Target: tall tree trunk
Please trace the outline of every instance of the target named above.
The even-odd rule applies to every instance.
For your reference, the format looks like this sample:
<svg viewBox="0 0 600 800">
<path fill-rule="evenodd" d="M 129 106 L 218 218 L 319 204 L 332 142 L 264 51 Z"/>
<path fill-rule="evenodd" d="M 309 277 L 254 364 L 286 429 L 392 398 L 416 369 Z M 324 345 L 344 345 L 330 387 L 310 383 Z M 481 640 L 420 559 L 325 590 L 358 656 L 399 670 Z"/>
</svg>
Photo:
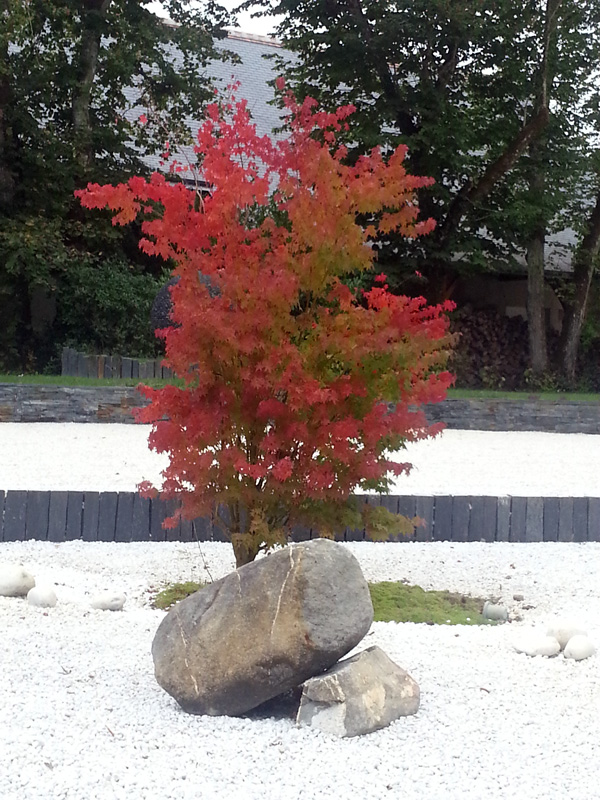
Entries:
<svg viewBox="0 0 600 800">
<path fill-rule="evenodd" d="M 565 312 L 559 345 L 559 358 L 558 367 L 561 374 L 571 383 L 575 378 L 580 337 L 585 318 L 591 283 L 600 249 L 600 190 L 596 197 L 596 203 L 588 221 L 587 230 L 575 254 L 573 268 L 573 296 L 571 301 L 565 303 Z"/>
<path fill-rule="evenodd" d="M 74 91 L 72 102 L 72 114 L 74 134 L 74 145 L 76 158 L 85 175 L 92 163 L 94 156 L 92 144 L 92 127 L 90 119 L 90 112 L 91 92 L 97 69 L 101 38 L 101 22 L 112 0 L 86 0 L 83 4 L 82 19 L 83 27 L 77 71 L 77 84 Z"/>
<path fill-rule="evenodd" d="M 534 376 L 540 376 L 548 369 L 548 362 L 544 299 L 545 284 L 544 279 L 544 263 L 545 231 L 542 227 L 536 231 L 529 240 L 527 247 L 527 264 L 528 270 L 527 293 L 527 309 L 530 367 Z"/>
<path fill-rule="evenodd" d="M 544 300 L 545 284 L 544 275 L 546 227 L 546 215 L 543 202 L 546 189 L 545 165 L 547 161 L 546 137 L 542 135 L 529 148 L 531 167 L 528 183 L 532 204 L 537 210 L 526 248 L 527 274 L 527 305 L 529 356 L 529 364 L 534 376 L 539 377 L 547 371 L 548 361 Z M 546 66 L 540 77 L 540 83 L 536 104 L 538 108 L 548 106 L 547 90 L 548 70 Z"/>
</svg>

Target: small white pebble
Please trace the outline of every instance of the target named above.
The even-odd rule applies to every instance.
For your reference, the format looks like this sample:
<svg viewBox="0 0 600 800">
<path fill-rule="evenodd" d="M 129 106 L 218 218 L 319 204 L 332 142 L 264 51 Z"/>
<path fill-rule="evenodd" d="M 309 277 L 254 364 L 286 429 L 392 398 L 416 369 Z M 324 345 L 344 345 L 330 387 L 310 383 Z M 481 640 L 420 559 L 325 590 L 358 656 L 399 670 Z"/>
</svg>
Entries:
<svg viewBox="0 0 600 800">
<path fill-rule="evenodd" d="M 105 592 L 105 593 L 97 595 L 91 599 L 90 604 L 93 609 L 100 610 L 107 610 L 116 611 L 122 609 L 126 601 L 126 597 L 123 593 L 111 592 Z"/>
<path fill-rule="evenodd" d="M 571 659 L 577 661 L 583 660 L 591 656 L 596 652 L 596 648 L 587 635 L 579 634 L 575 634 L 568 642 L 564 649 L 564 657 L 567 659 Z"/>
<path fill-rule="evenodd" d="M 558 641 L 562 650 L 573 637 L 577 635 L 586 635 L 587 631 L 582 628 L 578 623 L 572 620 L 564 619 L 555 619 L 550 625 L 547 631 L 547 635 L 552 636 Z"/>
<path fill-rule="evenodd" d="M 560 646 L 557 640 L 553 637 L 542 634 L 536 631 L 525 631 L 520 634 L 518 639 L 512 644 L 517 653 L 522 653 L 532 657 L 535 656 L 544 656 L 549 657 L 557 655 L 560 651 Z"/>
<path fill-rule="evenodd" d="M 57 603 L 57 597 L 54 589 L 50 586 L 35 586 L 27 593 L 27 601 L 29 605 L 38 607 L 47 608 L 55 607 Z"/>
</svg>

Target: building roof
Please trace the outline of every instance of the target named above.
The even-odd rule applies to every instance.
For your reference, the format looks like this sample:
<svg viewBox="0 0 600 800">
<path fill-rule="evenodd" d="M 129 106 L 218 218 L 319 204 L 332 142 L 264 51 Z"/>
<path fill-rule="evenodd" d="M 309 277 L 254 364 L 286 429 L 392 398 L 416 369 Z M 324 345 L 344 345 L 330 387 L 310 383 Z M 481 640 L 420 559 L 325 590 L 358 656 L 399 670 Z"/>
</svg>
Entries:
<svg viewBox="0 0 600 800">
<path fill-rule="evenodd" d="M 228 33 L 227 39 L 218 41 L 217 45 L 218 49 L 231 51 L 240 57 L 241 63 L 237 64 L 217 61 L 210 64 L 209 73 L 225 92 L 229 83 L 240 81 L 239 96 L 247 100 L 249 109 L 259 134 L 273 136 L 275 129 L 281 126 L 282 120 L 281 110 L 269 104 L 275 97 L 272 83 L 279 75 L 273 56 L 278 55 L 290 63 L 295 59 L 291 52 L 283 49 L 280 43 L 268 37 L 248 34 L 235 30 Z"/>
<path fill-rule="evenodd" d="M 279 55 L 289 62 L 294 61 L 294 55 L 283 49 L 280 43 L 270 37 L 244 33 L 237 30 L 231 30 L 226 39 L 215 41 L 215 47 L 222 51 L 229 51 L 239 58 L 239 62 L 211 60 L 206 69 L 206 75 L 224 97 L 228 95 L 228 86 L 239 83 L 236 93 L 237 99 L 247 99 L 249 109 L 258 134 L 278 138 L 283 135 L 275 132 L 282 125 L 283 117 L 281 109 L 271 104 L 275 97 L 273 83 L 279 74 L 272 56 Z M 172 157 L 183 164 L 196 162 L 192 146 L 172 150 Z M 128 93 L 133 106 L 125 114 L 133 122 L 148 110 L 135 104 L 136 90 L 132 88 Z M 159 155 L 143 155 L 142 159 L 150 169 L 160 171 L 166 170 Z M 186 124 L 194 138 L 200 126 L 201 118 L 186 117 Z M 174 46 L 171 51 L 175 67 L 181 59 L 181 55 Z"/>
</svg>

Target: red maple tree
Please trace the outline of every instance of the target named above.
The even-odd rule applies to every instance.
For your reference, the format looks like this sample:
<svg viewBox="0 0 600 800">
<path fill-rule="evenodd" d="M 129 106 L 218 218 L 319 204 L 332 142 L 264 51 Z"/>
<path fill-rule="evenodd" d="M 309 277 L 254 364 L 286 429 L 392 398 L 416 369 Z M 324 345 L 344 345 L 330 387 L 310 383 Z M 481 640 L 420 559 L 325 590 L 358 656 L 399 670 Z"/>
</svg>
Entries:
<svg viewBox="0 0 600 800">
<path fill-rule="evenodd" d="M 406 148 L 400 147 L 386 159 L 378 149 L 348 165 L 345 147 L 336 145 L 336 135 L 353 109 L 349 106 L 325 114 L 309 98 L 300 105 L 287 94 L 292 135 L 279 143 L 257 135 L 244 101 L 210 105 L 196 144 L 202 178 L 212 189 L 205 197 L 156 173 L 148 180 L 136 177 L 118 186 L 91 185 L 78 194 L 84 207 L 113 209 L 115 225 L 142 218 L 143 250 L 173 261 L 177 283 L 171 289 L 175 327 L 164 331 L 167 361 L 181 384 L 141 390 L 152 402 L 138 414 L 139 421 L 153 424 L 150 447 L 170 455 L 160 495 L 181 499 L 179 511 L 165 524 L 176 525 L 178 517 L 210 516 L 231 538 L 238 567 L 254 559 L 257 554 L 287 540 L 293 525 L 310 526 L 329 536 L 347 527 L 364 527 L 373 538 L 414 529 L 407 520 L 352 496 L 354 488 L 388 493 L 393 476 L 407 472 L 410 465 L 394 463 L 388 456 L 409 441 L 435 434 L 441 426 L 428 427 L 419 404 L 442 400 L 453 376 L 443 370 L 449 344 L 446 304 L 429 308 L 424 299 L 391 295 L 381 275 L 375 288 L 357 297 L 341 279 L 373 267 L 374 253 L 370 242 L 376 234 L 396 230 L 411 238 L 429 232 L 434 222 L 418 220 L 414 191 L 431 180 L 407 175 L 403 165 Z M 139 489 L 147 494 L 157 490 L 144 484 Z"/>
</svg>

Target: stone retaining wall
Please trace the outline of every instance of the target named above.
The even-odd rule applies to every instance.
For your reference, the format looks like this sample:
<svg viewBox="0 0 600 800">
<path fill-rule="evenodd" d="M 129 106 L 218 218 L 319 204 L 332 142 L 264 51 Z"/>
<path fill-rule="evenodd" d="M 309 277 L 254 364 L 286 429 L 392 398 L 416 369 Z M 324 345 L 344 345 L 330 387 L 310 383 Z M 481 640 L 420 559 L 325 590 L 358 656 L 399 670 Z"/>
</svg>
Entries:
<svg viewBox="0 0 600 800">
<path fill-rule="evenodd" d="M 449 399 L 441 403 L 427 406 L 426 414 L 429 422 L 444 421 L 448 428 L 467 430 L 527 431 L 545 431 L 559 433 L 577 433 L 600 434 L 600 398 L 598 402 L 549 401 L 532 398 L 525 400 L 497 399 L 489 400 L 463 399 Z"/>
<path fill-rule="evenodd" d="M 78 387 L 40 385 L 20 385 L 0 383 L 0 422 L 106 422 L 133 423 L 133 409 L 147 403 L 134 387 L 120 386 Z"/>
<path fill-rule="evenodd" d="M 452 399 L 425 407 L 429 422 L 444 421 L 450 429 L 513 431 L 545 431 L 561 433 L 600 434 L 600 400 L 595 402 L 546 401 L 533 398 L 525 400 L 496 399 L 492 400 Z M 82 387 L 0 384 L 0 422 L 133 422 L 133 409 L 146 403 L 135 387 L 115 386 Z"/>
</svg>

